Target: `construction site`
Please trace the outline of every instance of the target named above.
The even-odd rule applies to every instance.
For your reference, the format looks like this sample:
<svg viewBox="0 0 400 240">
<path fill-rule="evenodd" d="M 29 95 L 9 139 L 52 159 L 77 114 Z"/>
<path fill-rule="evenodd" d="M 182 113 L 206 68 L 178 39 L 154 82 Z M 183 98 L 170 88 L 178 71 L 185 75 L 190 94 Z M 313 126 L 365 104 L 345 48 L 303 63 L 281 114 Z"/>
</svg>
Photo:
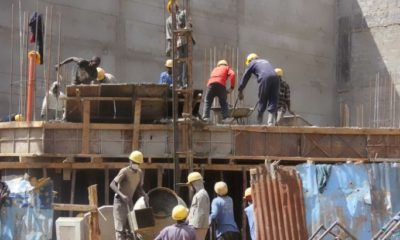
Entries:
<svg viewBox="0 0 400 240">
<path fill-rule="evenodd" d="M 113 187 L 124 168 L 137 164 L 141 169 L 144 195 L 134 190 L 133 205 L 125 215 L 128 226 L 126 239 L 172 239 L 157 237 L 164 228 L 177 222 L 173 214 L 174 206 L 183 205 L 191 213 L 197 191 L 190 179 L 190 173 L 199 172 L 212 207 L 215 199 L 229 196 L 233 202 L 233 213 L 240 239 L 275 240 L 353 239 L 368 240 L 400 239 L 400 82 L 400 49 L 397 42 L 400 38 L 400 0 L 250 0 L 23 0 L 0 0 L 0 78 L 0 177 L 0 239 L 7 240 L 83 240 L 116 240 L 115 217 L 115 200 L 122 195 Z M 278 84 L 275 100 L 268 98 L 268 108 L 263 110 L 261 75 L 250 69 L 260 62 L 267 63 L 274 71 L 270 79 L 284 80 L 290 87 L 286 111 L 279 117 L 282 83 Z M 206 105 L 211 92 L 210 79 L 221 64 L 234 74 L 223 78 L 228 114 L 221 99 L 212 97 L 211 115 L 207 115 Z M 211 214 L 206 236 L 198 239 L 237 239 L 221 237 L 221 224 L 213 220 L 213 207 L 204 211 Z M 94 77 L 91 82 L 83 82 L 82 71 L 90 78 L 90 69 L 95 62 Z M 219 194 L 215 184 L 222 181 L 227 185 L 227 194 Z M 252 205 L 254 228 L 246 210 Z M 50 102 L 54 89 L 57 93 L 54 107 Z M 167 85 L 161 80 L 164 73 L 170 76 Z M 140 162 L 131 156 L 140 151 Z M 278 108 L 270 109 L 276 99 Z M 247 85 L 246 78 L 253 74 Z"/>
</svg>

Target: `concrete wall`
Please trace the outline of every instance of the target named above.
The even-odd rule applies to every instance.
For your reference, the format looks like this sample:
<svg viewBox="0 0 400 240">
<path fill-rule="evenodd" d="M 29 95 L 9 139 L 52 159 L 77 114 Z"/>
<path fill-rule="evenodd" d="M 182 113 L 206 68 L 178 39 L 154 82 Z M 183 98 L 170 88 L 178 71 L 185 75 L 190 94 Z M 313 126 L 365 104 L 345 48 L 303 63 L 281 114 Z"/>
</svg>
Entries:
<svg viewBox="0 0 400 240">
<path fill-rule="evenodd" d="M 194 79 L 196 88 L 204 88 L 210 69 L 210 49 L 215 49 L 216 58 L 223 57 L 223 50 L 227 49 L 231 52 L 239 52 L 238 64 L 232 56 L 234 66 L 238 65 L 239 75 L 243 72 L 245 56 L 251 52 L 257 52 L 260 56 L 269 59 L 274 66 L 282 67 L 285 71 L 286 79 L 292 87 L 293 110 L 314 124 L 323 125 L 333 125 L 337 120 L 335 116 L 336 105 L 335 60 L 336 5 L 334 0 L 287 0 L 277 1 L 255 0 L 251 1 L 233 0 L 214 0 L 210 1 L 192 1 L 192 16 L 197 43 L 194 49 Z M 43 1 L 39 0 L 39 11 L 45 13 L 45 6 L 54 5 L 54 11 L 52 53 L 52 65 L 56 64 L 57 52 L 58 12 L 62 13 L 62 31 L 61 58 L 76 56 L 87 58 L 97 54 L 102 57 L 102 66 L 109 72 L 114 73 L 120 82 L 157 82 L 165 60 L 164 22 L 167 14 L 164 10 L 164 0 L 86 0 L 82 1 L 54 0 Z M 11 6 L 12 0 L 3 0 L 0 4 L 0 38 L 4 47 L 0 51 L 0 72 L 1 80 L 0 100 L 4 103 L 0 107 L 1 115 L 8 113 L 10 68 L 10 46 Z M 245 105 L 252 106 L 256 103 L 257 88 L 254 80 L 245 89 Z M 39 66 L 38 108 L 44 91 L 43 78 L 43 69 Z M 14 73 L 18 66 L 18 34 L 16 30 L 14 42 Z M 35 0 L 22 2 L 22 9 L 28 11 L 35 10 Z M 14 21 L 18 23 L 18 6 L 16 4 Z M 65 72 L 70 76 L 72 69 L 68 68 Z M 12 112 L 18 111 L 15 103 Z M 17 103 L 18 94 L 12 100 Z M 55 74 L 52 70 L 51 77 L 55 79 Z M 19 76 L 15 74 L 14 81 L 18 80 Z M 18 86 L 14 86 L 14 93 L 18 90 Z"/>
<path fill-rule="evenodd" d="M 398 127 L 400 118 L 398 109 L 400 87 L 398 81 L 400 69 L 399 49 L 400 31 L 400 2 L 396 0 L 338 0 L 338 7 L 338 74 L 337 74 L 339 97 L 340 103 L 349 105 L 350 115 L 350 125 L 378 127 Z"/>
</svg>

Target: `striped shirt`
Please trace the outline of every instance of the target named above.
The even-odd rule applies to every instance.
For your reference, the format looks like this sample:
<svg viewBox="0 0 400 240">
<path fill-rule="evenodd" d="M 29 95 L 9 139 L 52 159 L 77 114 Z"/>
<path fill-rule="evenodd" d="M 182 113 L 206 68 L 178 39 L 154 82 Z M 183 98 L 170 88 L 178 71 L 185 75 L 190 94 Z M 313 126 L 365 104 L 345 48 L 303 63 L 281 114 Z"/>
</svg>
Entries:
<svg viewBox="0 0 400 240">
<path fill-rule="evenodd" d="M 278 111 L 282 111 L 284 113 L 288 110 L 288 106 L 290 106 L 290 88 L 288 84 L 281 78 L 280 79 L 279 96 L 278 107 Z"/>
</svg>

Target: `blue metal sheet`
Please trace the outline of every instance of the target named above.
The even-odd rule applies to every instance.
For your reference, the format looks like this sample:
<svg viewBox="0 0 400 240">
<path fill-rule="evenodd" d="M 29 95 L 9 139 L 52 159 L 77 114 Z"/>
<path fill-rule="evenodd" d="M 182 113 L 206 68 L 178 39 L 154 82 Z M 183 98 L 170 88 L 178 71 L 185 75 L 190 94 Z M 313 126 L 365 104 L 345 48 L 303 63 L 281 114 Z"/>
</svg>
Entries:
<svg viewBox="0 0 400 240">
<path fill-rule="evenodd" d="M 368 166 L 361 164 L 357 165 L 351 164 L 333 165 L 330 174 L 327 184 L 323 192 L 319 194 L 316 178 L 316 165 L 304 164 L 297 167 L 302 180 L 306 213 L 307 229 L 310 236 L 322 223 L 327 227 L 336 221 L 341 223 L 354 235 L 359 239 L 370 239 L 373 234 L 372 230 L 371 199 L 370 183 L 368 173 Z"/>
</svg>

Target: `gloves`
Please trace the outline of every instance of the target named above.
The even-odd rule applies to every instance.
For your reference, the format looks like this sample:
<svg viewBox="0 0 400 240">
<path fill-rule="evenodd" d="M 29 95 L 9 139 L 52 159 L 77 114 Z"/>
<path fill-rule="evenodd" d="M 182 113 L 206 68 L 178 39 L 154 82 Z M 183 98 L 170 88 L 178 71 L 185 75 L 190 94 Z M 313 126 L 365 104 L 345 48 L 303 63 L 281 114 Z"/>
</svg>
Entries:
<svg viewBox="0 0 400 240">
<path fill-rule="evenodd" d="M 239 100 L 243 100 L 244 98 L 243 92 L 241 91 L 239 91 L 238 96 Z"/>
</svg>

